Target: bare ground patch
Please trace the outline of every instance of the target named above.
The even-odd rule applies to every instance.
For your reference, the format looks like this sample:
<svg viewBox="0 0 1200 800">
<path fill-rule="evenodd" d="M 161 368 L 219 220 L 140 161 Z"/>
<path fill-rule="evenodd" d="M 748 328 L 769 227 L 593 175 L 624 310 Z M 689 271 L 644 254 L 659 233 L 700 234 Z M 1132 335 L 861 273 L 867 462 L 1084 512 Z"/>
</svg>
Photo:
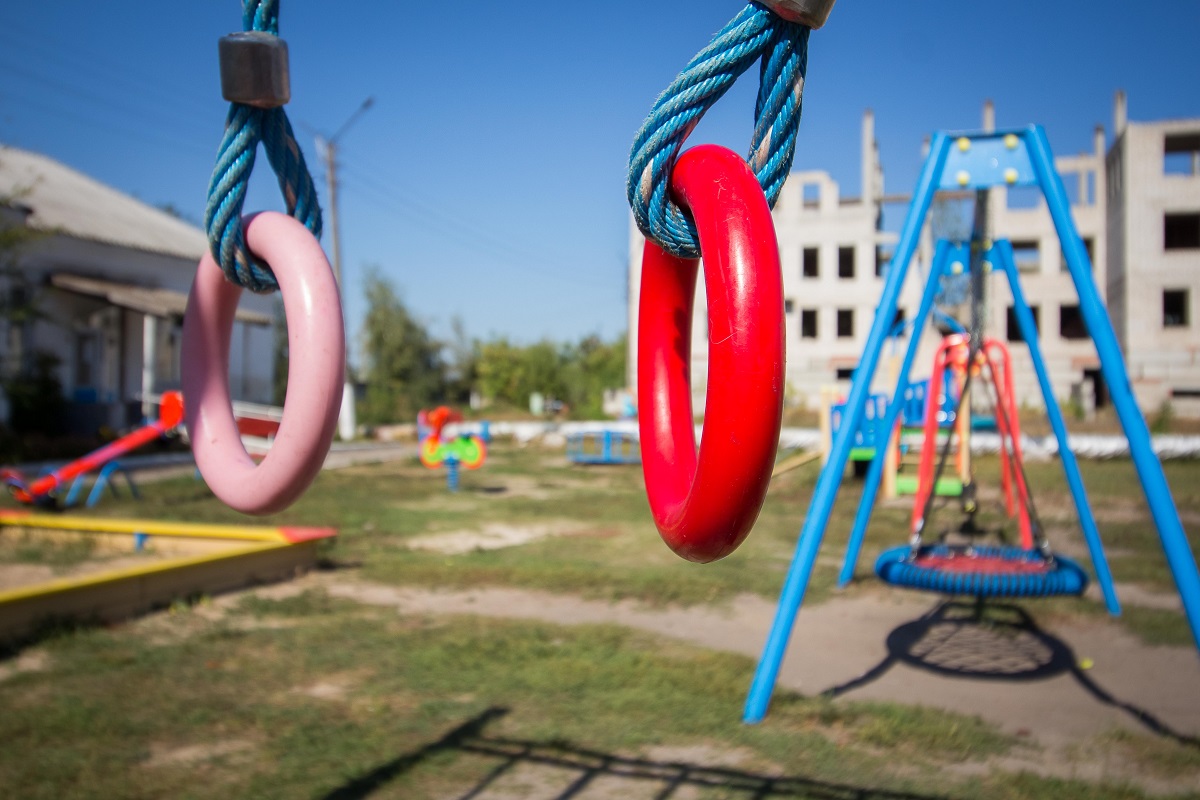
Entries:
<svg viewBox="0 0 1200 800">
<path fill-rule="evenodd" d="M 150 749 L 150 754 L 143 766 L 150 769 L 167 767 L 192 766 L 220 758 L 235 757 L 244 761 L 250 760 L 258 746 L 255 742 L 243 739 L 235 739 L 217 742 L 185 745 L 175 745 L 153 744 Z"/>
<path fill-rule="evenodd" d="M 1186 739 L 1200 738 L 1200 667 L 1191 648 L 1144 647 L 1114 624 L 1095 620 L 1050 632 L 1075 659 L 1094 665 L 1083 674 L 1072 662 L 1060 671 L 1035 680 L 1004 680 L 949 676 L 895 660 L 889 650 L 889 636 L 931 611 L 931 597 L 885 590 L 841 598 L 801 611 L 777 685 L 812 696 L 832 691 L 846 699 L 922 705 L 978 717 L 1038 746 L 968 770 L 1023 769 L 1045 775 L 1092 780 L 1123 778 L 1113 765 L 1099 772 L 1078 756 L 1078 746 L 1103 730 L 1117 729 L 1152 738 L 1145 720 Z M 728 607 L 648 608 L 630 601 L 597 602 L 571 596 L 502 588 L 444 591 L 392 587 L 333 576 L 315 576 L 332 595 L 392 608 L 404 616 L 471 615 L 538 620 L 562 624 L 618 624 L 712 649 L 736 652 L 757 660 L 774 614 L 775 604 L 756 596 L 742 595 Z"/>
<path fill-rule="evenodd" d="M 564 520 L 545 523 L 519 525 L 500 523 L 488 523 L 479 529 L 454 531 L 413 537 L 405 541 L 406 546 L 412 549 L 451 555 L 457 555 L 482 550 L 493 550 L 517 546 L 554 536 L 566 536 L 583 535 L 595 529 L 575 521 Z"/>
<path fill-rule="evenodd" d="M 38 672 L 48 668 L 51 660 L 48 652 L 38 648 L 30 648 L 6 662 L 0 663 L 0 683 L 18 674 L 30 672 Z"/>
</svg>

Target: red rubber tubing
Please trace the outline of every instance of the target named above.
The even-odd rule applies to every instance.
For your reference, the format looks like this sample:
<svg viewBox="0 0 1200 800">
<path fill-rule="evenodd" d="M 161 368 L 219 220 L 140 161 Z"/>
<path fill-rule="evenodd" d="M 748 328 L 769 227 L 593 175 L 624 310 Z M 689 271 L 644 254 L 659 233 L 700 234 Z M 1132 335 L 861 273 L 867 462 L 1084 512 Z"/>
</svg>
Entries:
<svg viewBox="0 0 1200 800">
<path fill-rule="evenodd" d="M 1025 481 L 1018 406 L 1016 400 L 1012 364 L 1008 348 L 1003 342 L 995 339 L 984 339 L 984 348 L 991 365 L 992 374 L 996 377 L 998 402 L 1003 404 L 1004 414 L 1007 418 L 1007 429 L 1001 436 L 1001 454 L 1005 452 L 1003 435 L 1007 435 L 1012 447 L 1012 455 L 1004 466 L 1011 475 L 1006 488 L 1011 506 L 1012 484 L 1017 486 L 1017 513 L 1022 546 L 1027 550 L 1033 550 L 1032 525 L 1026 500 L 1030 495 Z M 997 369 L 997 363 L 1002 364 L 1002 370 Z M 1014 516 L 1010 509 L 1009 515 Z"/>
<path fill-rule="evenodd" d="M 752 172 L 738 154 L 716 145 L 700 145 L 682 154 L 672 173 L 671 187 L 675 201 L 692 211 L 703 256 L 709 320 L 709 365 L 704 431 L 697 454 L 690 383 L 692 306 L 699 260 L 674 257 L 647 240 L 643 256 L 638 329 L 638 399 L 643 472 L 653 518 L 665 543 L 682 558 L 697 562 L 710 562 L 730 554 L 745 539 L 762 508 L 771 477 L 782 418 L 784 387 L 784 344 L 782 278 L 774 226 L 766 200 Z"/>
<path fill-rule="evenodd" d="M 943 338 L 935 352 L 933 369 L 927 390 L 926 415 L 918 472 L 918 485 L 915 493 L 910 528 L 911 534 L 921 530 L 924 523 L 924 511 L 930 494 L 937 490 L 934 484 L 935 472 L 935 457 L 937 453 L 937 437 L 939 426 L 938 413 L 942 405 L 941 398 L 947 369 L 958 370 L 952 351 L 957 348 L 965 345 L 968 340 L 963 334 L 953 334 Z M 954 429 L 948 430 L 948 436 L 953 437 Z"/>
</svg>

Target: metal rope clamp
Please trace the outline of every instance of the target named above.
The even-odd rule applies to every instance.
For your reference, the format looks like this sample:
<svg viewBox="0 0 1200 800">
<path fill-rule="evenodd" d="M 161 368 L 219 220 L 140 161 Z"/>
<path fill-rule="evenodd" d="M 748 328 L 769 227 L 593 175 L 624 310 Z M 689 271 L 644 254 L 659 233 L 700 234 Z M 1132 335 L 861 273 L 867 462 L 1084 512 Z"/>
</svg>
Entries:
<svg viewBox="0 0 1200 800">
<path fill-rule="evenodd" d="M 836 0 L 757 0 L 760 4 L 768 8 L 780 17 L 791 22 L 803 24 L 814 30 L 818 29 L 824 25 Z"/>
<path fill-rule="evenodd" d="M 286 42 L 275 34 L 259 31 L 230 33 L 219 40 L 219 58 L 222 94 L 225 100 L 261 108 L 279 108 L 290 101 L 290 84 L 288 50 Z"/>
</svg>

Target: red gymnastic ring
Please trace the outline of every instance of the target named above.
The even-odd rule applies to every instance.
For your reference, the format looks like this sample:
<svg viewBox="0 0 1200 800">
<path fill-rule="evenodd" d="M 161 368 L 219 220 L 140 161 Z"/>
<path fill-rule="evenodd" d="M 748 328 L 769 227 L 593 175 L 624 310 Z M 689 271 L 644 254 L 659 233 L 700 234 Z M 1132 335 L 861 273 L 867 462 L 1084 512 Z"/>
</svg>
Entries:
<svg viewBox="0 0 1200 800">
<path fill-rule="evenodd" d="M 648 240 L 643 254 L 638 333 L 638 389 L 642 464 L 651 510 L 663 540 L 675 553 L 691 561 L 708 562 L 727 556 L 743 541 L 761 510 L 769 484 L 780 431 L 784 391 L 784 346 L 782 277 L 773 222 L 764 195 L 753 173 L 738 155 L 720 146 L 702 145 L 683 153 L 673 171 L 671 187 L 676 201 L 690 210 L 696 221 L 703 258 L 709 319 L 709 366 L 704 431 L 697 455 L 690 384 L 692 303 L 699 261 L 677 258 Z"/>
</svg>

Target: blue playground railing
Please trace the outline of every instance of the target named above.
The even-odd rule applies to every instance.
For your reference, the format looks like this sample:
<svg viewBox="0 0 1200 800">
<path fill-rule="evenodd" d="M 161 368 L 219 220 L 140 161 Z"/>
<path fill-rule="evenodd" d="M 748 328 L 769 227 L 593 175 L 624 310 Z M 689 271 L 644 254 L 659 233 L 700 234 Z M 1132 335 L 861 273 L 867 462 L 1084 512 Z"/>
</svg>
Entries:
<svg viewBox="0 0 1200 800">
<path fill-rule="evenodd" d="M 639 441 L 635 435 L 626 432 L 605 430 L 570 434 L 567 438 L 567 457 L 572 463 L 587 464 L 633 464 L 641 462 Z"/>
</svg>

